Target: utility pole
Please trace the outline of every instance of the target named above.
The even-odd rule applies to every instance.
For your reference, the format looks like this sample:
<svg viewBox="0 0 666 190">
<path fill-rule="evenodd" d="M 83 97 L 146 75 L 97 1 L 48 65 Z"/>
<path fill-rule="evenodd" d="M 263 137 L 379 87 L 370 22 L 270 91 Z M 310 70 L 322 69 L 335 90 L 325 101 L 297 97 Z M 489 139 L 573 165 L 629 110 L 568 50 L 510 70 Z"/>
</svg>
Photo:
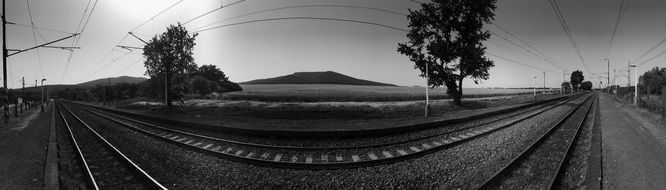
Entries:
<svg viewBox="0 0 666 190">
<path fill-rule="evenodd" d="M 607 79 L 607 85 L 611 84 L 610 83 L 610 61 L 611 60 L 607 59 L 606 58 L 608 67 L 607 74 L 608 72 Z"/>
<path fill-rule="evenodd" d="M 426 64 L 426 95 L 425 113 L 425 117 L 429 116 L 428 115 L 429 107 L 429 79 L 428 68 L 428 64 Z"/>
<path fill-rule="evenodd" d="M 638 90 L 637 88 L 638 84 L 637 69 L 638 69 L 637 65 L 630 65 L 630 69 L 632 67 L 634 67 L 635 74 L 634 79 L 635 77 L 634 94 L 634 106 L 638 107 Z"/>
<path fill-rule="evenodd" d="M 4 112 L 5 122 L 6 124 L 8 121 L 8 109 L 9 111 L 8 104 L 9 102 L 4 100 L 8 100 L 8 94 L 9 92 L 7 88 L 7 53 L 8 53 L 6 44 L 7 40 L 6 39 L 6 15 L 5 8 L 6 10 L 5 1 L 6 0 L 2 0 L 2 27 L 3 37 L 2 35 L 3 42 L 3 46 L 2 50 L 3 56 L 3 77 L 2 75 L 4 91 L 3 96 L 5 97 L 1 97 L 3 100 L 5 114 Z"/>
<path fill-rule="evenodd" d="M 6 90 L 7 88 L 7 61 L 8 53 L 6 43 L 6 23 L 7 23 L 6 19 L 6 15 L 5 11 L 6 7 L 5 4 L 5 0 L 3 0 L 2 3 L 3 8 L 2 13 L 2 20 L 3 40 L 3 78 L 3 86 Z"/>
<path fill-rule="evenodd" d="M 543 85 L 543 93 L 541 94 L 545 94 L 546 92 L 546 82 L 545 71 L 542 71 L 544 77 L 543 78 L 543 82 L 544 80 Z"/>
<path fill-rule="evenodd" d="M 110 100 L 111 98 L 111 87 L 110 78 L 108 78 L 108 85 L 107 85 L 109 89 L 109 91 L 108 89 L 110 96 Z"/>
<path fill-rule="evenodd" d="M 41 82 L 41 93 L 42 91 L 41 96 L 42 94 L 41 103 L 41 112 L 44 112 L 44 108 L 45 110 L 44 105 L 44 86 L 43 84 L 45 80 L 46 82 L 46 79 L 42 79 Z"/>
<path fill-rule="evenodd" d="M 536 99 L 536 80 L 537 76 L 533 76 L 534 82 L 533 89 L 534 99 L 536 102 L 537 97 Z"/>
</svg>

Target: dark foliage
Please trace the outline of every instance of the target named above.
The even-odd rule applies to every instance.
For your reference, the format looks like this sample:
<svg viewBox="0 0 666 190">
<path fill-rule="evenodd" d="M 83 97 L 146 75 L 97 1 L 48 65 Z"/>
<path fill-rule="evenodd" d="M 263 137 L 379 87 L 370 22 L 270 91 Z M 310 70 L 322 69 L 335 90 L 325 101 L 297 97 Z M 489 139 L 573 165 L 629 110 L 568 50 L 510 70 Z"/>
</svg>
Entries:
<svg viewBox="0 0 666 190">
<path fill-rule="evenodd" d="M 642 75 L 639 78 L 639 90 L 644 94 L 648 93 L 651 94 L 662 94 L 660 93 L 662 86 L 666 85 L 666 67 L 661 68 L 657 67 L 654 67 L 654 68 L 646 72 Z"/>
<path fill-rule="evenodd" d="M 573 72 L 570 77 L 570 82 L 573 88 L 577 93 L 579 86 L 584 80 L 583 72 L 579 70 L 577 70 Z"/>
<path fill-rule="evenodd" d="M 494 66 L 494 62 L 484 57 L 486 48 L 482 42 L 490 38 L 490 33 L 483 28 L 484 24 L 490 23 L 494 18 L 496 0 L 476 0 L 472 1 L 462 0 L 439 0 L 421 4 L 421 10 L 409 10 L 408 18 L 410 30 L 407 36 L 410 41 L 398 44 L 398 52 L 407 56 L 415 63 L 415 68 L 421 70 L 421 77 L 426 77 L 426 65 L 428 68 L 428 87 L 436 87 L 444 85 L 447 87 L 447 92 L 454 100 L 455 104 L 461 105 L 462 91 L 462 82 L 464 78 L 469 77 L 477 83 L 481 80 L 489 79 L 488 69 Z"/>
<path fill-rule="evenodd" d="M 593 85 L 591 81 L 585 81 L 581 83 L 580 86 L 581 89 L 586 90 L 588 91 L 592 89 Z"/>
<path fill-rule="evenodd" d="M 154 37 L 145 45 L 143 54 L 145 58 L 146 75 L 150 76 L 152 78 L 162 75 L 165 77 L 166 82 L 162 89 L 167 88 L 166 106 L 171 107 L 172 92 L 171 83 L 172 77 L 177 74 L 188 74 L 196 71 L 196 65 L 192 56 L 193 54 L 194 41 L 197 34 L 190 36 L 186 29 L 179 24 L 177 26 L 171 25 L 167 27 L 167 31 L 159 35 Z"/>
</svg>

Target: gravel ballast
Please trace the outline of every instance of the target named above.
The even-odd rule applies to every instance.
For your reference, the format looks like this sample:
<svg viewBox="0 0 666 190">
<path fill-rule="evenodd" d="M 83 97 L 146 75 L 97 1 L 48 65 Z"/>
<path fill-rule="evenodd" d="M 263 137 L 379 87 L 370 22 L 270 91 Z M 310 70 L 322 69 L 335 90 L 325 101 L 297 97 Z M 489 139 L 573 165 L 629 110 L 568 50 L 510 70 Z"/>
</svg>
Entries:
<svg viewBox="0 0 666 190">
<path fill-rule="evenodd" d="M 382 189 L 400 188 L 405 189 L 442 189 L 469 188 L 483 181 L 503 164 L 523 149 L 525 144 L 543 132 L 573 107 L 575 103 L 566 103 L 565 105 L 548 111 L 510 127 L 505 128 L 491 134 L 480 137 L 434 153 L 406 161 L 385 165 L 352 169 L 328 170 L 299 170 L 265 167 L 236 162 L 209 155 L 196 152 L 137 133 L 111 122 L 81 110 L 73 110 L 111 142 L 159 181 L 171 189 L 254 189 L 259 188 L 282 189 Z"/>
</svg>

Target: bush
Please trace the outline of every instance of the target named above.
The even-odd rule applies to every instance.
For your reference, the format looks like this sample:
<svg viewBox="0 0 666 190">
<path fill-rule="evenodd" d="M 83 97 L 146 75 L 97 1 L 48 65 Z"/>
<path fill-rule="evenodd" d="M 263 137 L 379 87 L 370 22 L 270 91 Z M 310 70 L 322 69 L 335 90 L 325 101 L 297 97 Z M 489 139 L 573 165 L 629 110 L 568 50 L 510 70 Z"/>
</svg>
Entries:
<svg viewBox="0 0 666 190">
<path fill-rule="evenodd" d="M 589 90 L 588 91 L 592 89 L 592 82 L 590 81 L 585 81 L 580 84 L 581 89 L 585 90 Z"/>
<path fill-rule="evenodd" d="M 220 91 L 224 93 L 224 92 L 228 92 L 241 91 L 243 90 L 241 86 L 236 83 L 229 81 L 223 81 L 225 82 L 221 82 L 220 89 Z"/>
</svg>

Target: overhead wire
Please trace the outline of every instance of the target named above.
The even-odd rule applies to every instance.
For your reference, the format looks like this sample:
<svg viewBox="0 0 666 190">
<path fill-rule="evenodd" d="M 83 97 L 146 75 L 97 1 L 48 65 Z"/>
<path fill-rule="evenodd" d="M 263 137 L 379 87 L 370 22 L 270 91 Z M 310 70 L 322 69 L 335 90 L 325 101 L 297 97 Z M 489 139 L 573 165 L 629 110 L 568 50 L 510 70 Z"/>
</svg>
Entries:
<svg viewBox="0 0 666 190">
<path fill-rule="evenodd" d="M 617 30 L 625 12 L 628 6 L 629 2 L 629 0 L 621 0 L 620 8 L 618 11 L 618 15 L 617 15 L 615 23 L 612 34 L 608 44 L 602 56 L 602 58 L 608 58 L 608 56 L 613 45 Z"/>
<path fill-rule="evenodd" d="M 666 42 L 666 38 L 664 38 L 664 39 L 651 48 L 647 51 L 642 54 L 637 58 L 632 61 L 633 62 L 635 63 L 638 62 L 650 53 L 660 46 Z"/>
<path fill-rule="evenodd" d="M 545 71 L 553 73 L 562 73 L 560 72 L 547 69 L 540 68 L 532 65 L 527 64 L 514 60 L 497 55 L 489 52 L 484 53 L 504 60 L 510 62 L 518 64 L 524 66 L 539 70 Z"/>
<path fill-rule="evenodd" d="M 116 76 L 121 73 L 125 71 L 138 63 L 143 60 L 144 60 L 143 58 L 139 58 L 138 60 L 128 65 L 124 68 L 119 71 L 113 75 L 111 76 Z"/>
<path fill-rule="evenodd" d="M 273 8 L 257 11 L 252 12 L 229 18 L 221 20 L 195 28 L 194 31 L 216 24 L 231 20 L 240 18 L 261 13 L 270 12 L 280 10 L 290 9 L 297 8 L 322 7 L 328 7 L 349 8 L 353 8 L 371 10 L 384 12 L 397 15 L 403 16 L 407 16 L 407 14 L 397 12 L 389 10 L 371 7 L 358 6 L 352 5 L 342 5 L 322 4 L 317 4 L 313 5 L 301 5 L 281 7 L 277 8 Z"/>
<path fill-rule="evenodd" d="M 564 68 L 564 70 L 568 70 L 568 68 L 563 65 L 560 64 L 552 58 L 547 55 L 520 38 L 509 31 L 505 29 L 499 25 L 495 23 L 493 23 L 491 24 L 506 33 L 512 37 L 518 40 L 527 46 L 546 59 L 547 59 L 547 61 L 560 66 L 560 68 Z"/>
<path fill-rule="evenodd" d="M 641 63 L 638 63 L 635 65 L 640 66 L 641 66 L 650 62 L 657 58 L 662 56 L 666 54 L 666 51 L 661 52 L 660 54 L 656 55 L 653 57 L 640 62 Z"/>
<path fill-rule="evenodd" d="M 94 11 L 99 0 L 95 0 L 95 2 L 92 7 L 92 8 L 89 13 L 85 22 L 81 28 L 81 26 L 83 19 L 86 18 L 85 16 L 91 1 L 92 0 L 89 0 L 81 20 L 79 23 L 79 26 L 77 26 L 77 31 L 80 35 L 74 40 L 73 39 L 72 47 L 76 46 L 79 42 L 90 20 Z M 73 54 L 73 50 L 70 50 L 70 54 L 69 54 L 67 62 L 65 66 L 65 68 L 61 76 L 60 81 L 62 82 L 67 72 L 69 64 L 71 63 L 71 59 Z"/>
<path fill-rule="evenodd" d="M 130 32 L 133 32 L 150 21 L 159 16 L 165 12 L 169 10 L 179 4 L 183 2 L 183 0 L 179 0 L 179 1 L 175 3 L 158 13 L 150 18 L 144 22 L 133 28 Z"/>
<path fill-rule="evenodd" d="M 566 72 L 567 68 L 551 62 L 546 58 L 539 55 L 531 50 L 528 49 L 514 42 L 513 41 L 490 30 L 488 30 L 489 32 L 490 33 L 501 38 L 502 39 L 526 51 L 543 60 L 547 63 L 558 68 L 559 69 Z"/>
<path fill-rule="evenodd" d="M 54 32 L 58 33 L 67 34 L 74 34 L 74 33 L 62 31 L 54 29 L 47 28 L 38 26 L 33 27 L 39 30 L 42 30 Z M 30 25 L 23 24 L 17 23 L 13 23 L 15 22 L 9 23 L 9 22 L 6 24 L 17 25 L 15 26 L 20 26 L 28 28 L 34 28 Z"/>
<path fill-rule="evenodd" d="M 212 13 L 214 12 L 230 6 L 232 6 L 238 3 L 245 1 L 246 0 L 240 0 L 225 6 L 221 6 L 217 8 L 203 14 L 195 17 L 181 24 L 184 25 L 185 25 L 195 20 Z"/>
<path fill-rule="evenodd" d="M 567 25 L 566 20 L 561 12 L 557 3 L 555 0 L 548 0 L 548 1 L 553 9 L 560 23 L 571 43 L 581 62 L 581 63 L 584 67 L 586 69 L 590 72 L 591 72 L 583 57 L 582 53 L 580 49 L 577 45 L 573 36 L 570 30 Z"/>
<path fill-rule="evenodd" d="M 35 46 L 39 45 L 38 44 L 37 41 L 37 37 L 34 26 L 34 21 L 31 12 L 30 4 L 28 0 L 26 0 L 26 2 L 30 19 L 31 25 L 33 26 L 32 28 L 32 32 Z M 43 65 L 40 52 L 39 49 L 36 49 L 37 56 L 40 69 L 42 78 L 44 78 L 44 72 Z"/>
<path fill-rule="evenodd" d="M 259 19 L 247 21 L 228 24 L 202 29 L 195 31 L 191 32 L 194 33 L 198 33 L 215 29 L 231 26 L 261 22 L 273 21 L 282 20 L 321 20 L 334 21 L 349 22 L 356 23 L 365 24 L 383 27 L 392 29 L 400 31 L 406 32 L 409 30 L 400 28 L 387 25 L 370 22 L 364 21 L 355 20 L 347 19 L 334 18 L 322 17 L 276 17 L 278 18 Z"/>
<path fill-rule="evenodd" d="M 161 15 L 167 11 L 178 5 L 184 1 L 180 0 L 172 4 L 158 13 L 154 15 L 147 20 L 141 23 L 135 27 L 130 30 L 130 32 L 134 32 L 135 31 L 142 26 Z M 98 65 L 102 63 L 109 54 L 129 36 L 129 33 L 126 33 L 117 44 L 112 47 L 104 58 L 98 62 L 97 62 L 93 68 L 91 68 L 91 71 L 94 70 L 97 66 Z M 88 77 L 92 75 L 92 74 L 88 74 L 90 75 L 86 75 L 80 80 L 84 80 Z M 106 65 L 101 68 L 103 68 L 107 67 L 110 64 L 114 62 L 111 62 Z M 93 72 L 93 74 L 99 71 L 98 69 L 97 71 Z"/>
</svg>

